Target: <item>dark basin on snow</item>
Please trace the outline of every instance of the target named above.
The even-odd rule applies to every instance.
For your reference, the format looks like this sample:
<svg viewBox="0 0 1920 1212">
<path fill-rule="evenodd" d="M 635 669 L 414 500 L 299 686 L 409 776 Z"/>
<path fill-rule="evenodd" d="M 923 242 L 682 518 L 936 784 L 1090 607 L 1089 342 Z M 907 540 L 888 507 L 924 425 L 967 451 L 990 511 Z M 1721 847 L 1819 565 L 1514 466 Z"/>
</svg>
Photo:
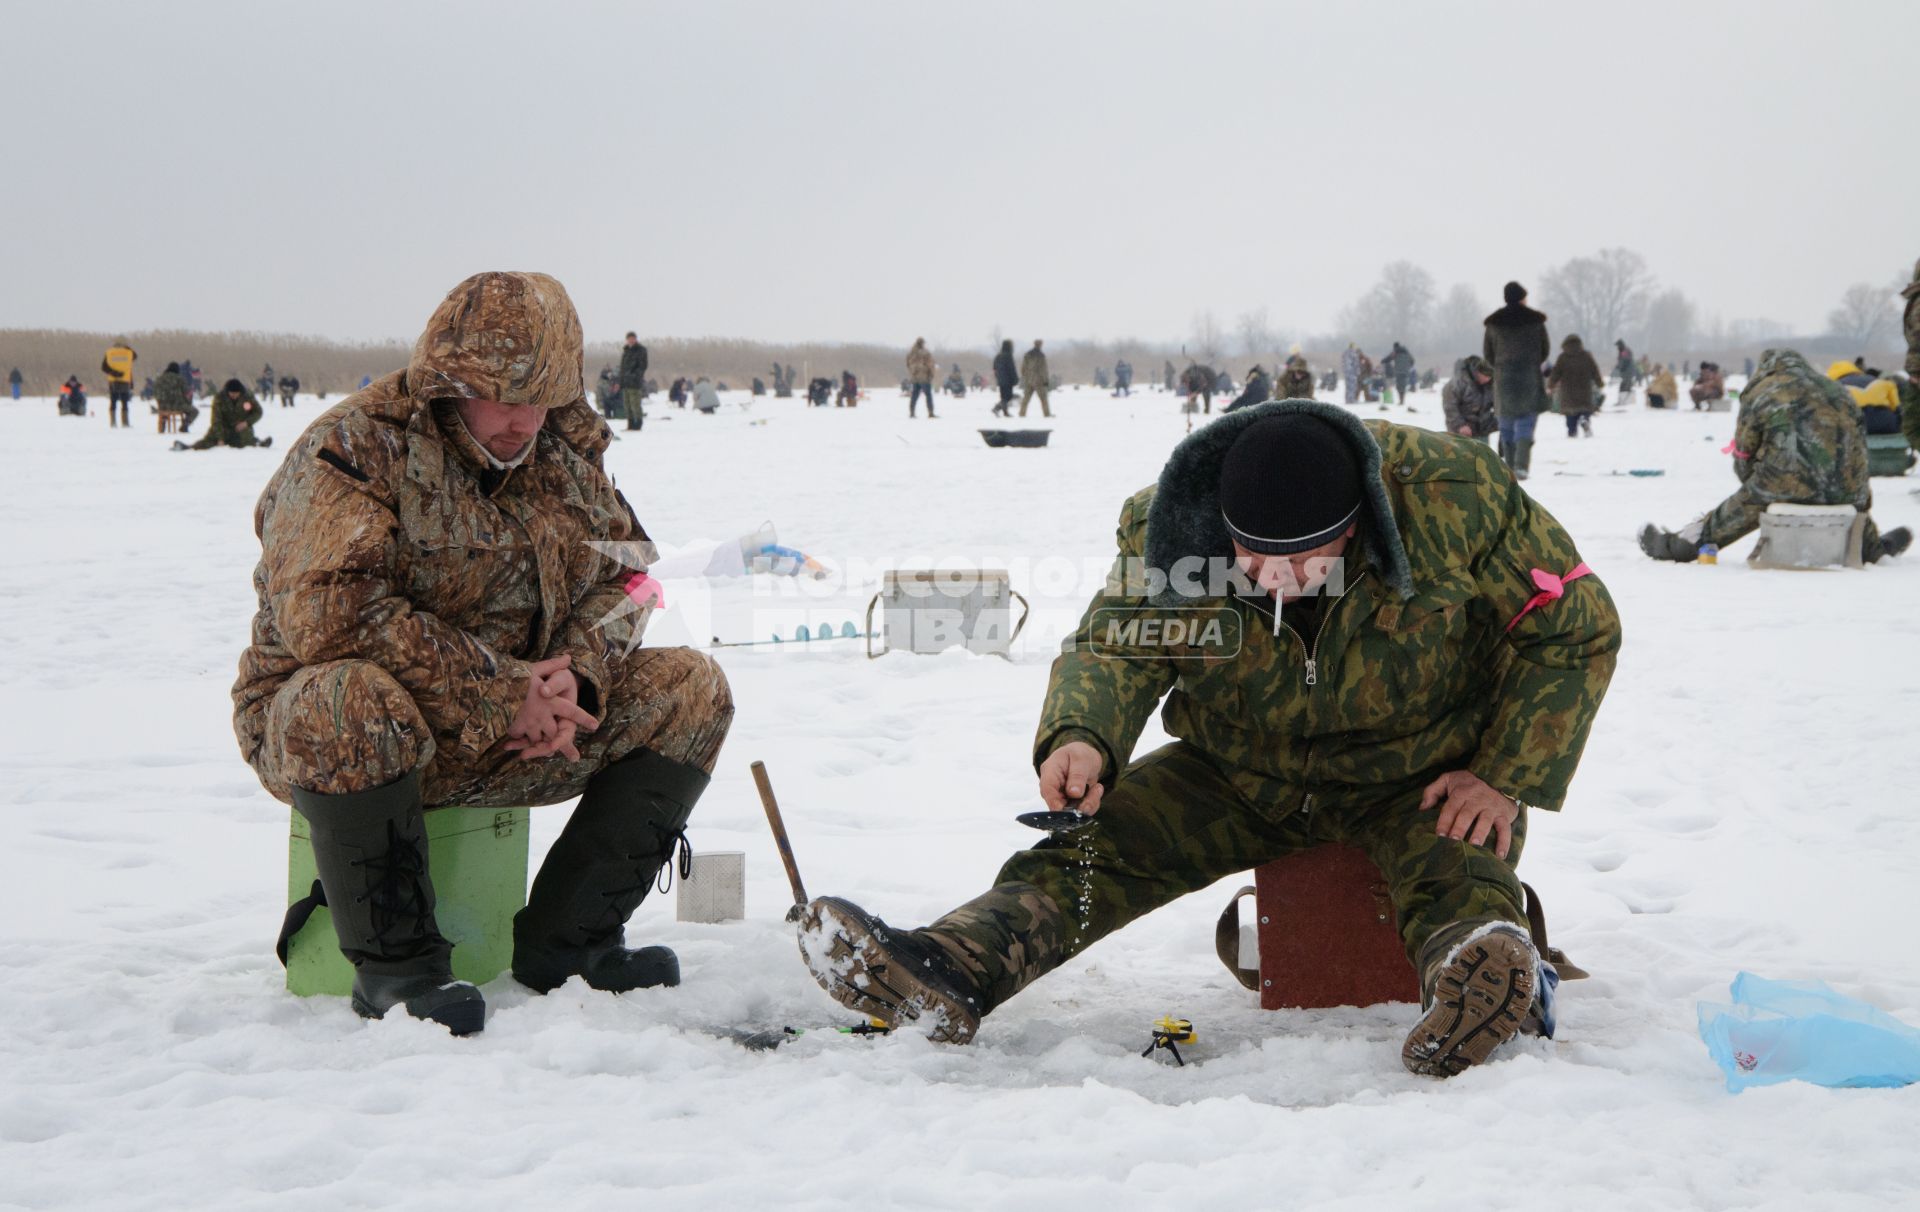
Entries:
<svg viewBox="0 0 1920 1212">
<path fill-rule="evenodd" d="M 1035 448 L 1047 446 L 1051 429 L 1030 429 L 1016 430 L 994 429 L 981 429 L 980 433 L 987 445 L 994 448 L 1009 447 Z"/>
</svg>

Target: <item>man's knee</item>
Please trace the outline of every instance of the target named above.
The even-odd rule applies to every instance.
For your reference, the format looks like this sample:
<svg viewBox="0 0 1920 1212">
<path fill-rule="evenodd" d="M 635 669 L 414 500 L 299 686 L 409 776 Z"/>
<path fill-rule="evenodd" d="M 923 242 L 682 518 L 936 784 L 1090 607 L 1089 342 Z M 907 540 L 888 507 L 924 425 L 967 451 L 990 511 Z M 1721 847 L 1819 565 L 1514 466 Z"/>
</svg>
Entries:
<svg viewBox="0 0 1920 1212">
<path fill-rule="evenodd" d="M 639 649 L 628 658 L 629 668 L 614 690 L 617 701 L 609 706 L 608 714 L 628 714 L 642 734 L 634 738 L 638 745 L 710 773 L 734 715 L 734 702 L 729 682 L 719 664 L 706 654 L 686 647 Z"/>
<path fill-rule="evenodd" d="M 277 783 L 327 794 L 347 794 L 384 786 L 425 765 L 434 754 L 431 733 L 412 698 L 388 670 L 369 661 L 342 660 L 301 668 L 277 691 L 268 709 L 264 760 L 271 769 L 269 788 L 278 792 Z"/>
</svg>

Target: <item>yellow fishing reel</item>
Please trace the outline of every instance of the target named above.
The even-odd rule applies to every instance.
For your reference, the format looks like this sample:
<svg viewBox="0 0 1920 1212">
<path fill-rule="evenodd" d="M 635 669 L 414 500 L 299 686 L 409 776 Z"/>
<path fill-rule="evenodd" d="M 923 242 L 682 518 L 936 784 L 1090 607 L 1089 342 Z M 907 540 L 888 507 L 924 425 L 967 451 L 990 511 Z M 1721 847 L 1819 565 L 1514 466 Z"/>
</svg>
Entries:
<svg viewBox="0 0 1920 1212">
<path fill-rule="evenodd" d="M 1184 1067 L 1184 1060 L 1180 1053 L 1178 1045 L 1183 1044 L 1191 1045 L 1197 1041 L 1197 1035 L 1190 1020 L 1168 1016 L 1164 1016 L 1154 1022 L 1151 1041 L 1140 1055 L 1150 1057 L 1157 1049 L 1169 1051 L 1179 1066 Z"/>
</svg>

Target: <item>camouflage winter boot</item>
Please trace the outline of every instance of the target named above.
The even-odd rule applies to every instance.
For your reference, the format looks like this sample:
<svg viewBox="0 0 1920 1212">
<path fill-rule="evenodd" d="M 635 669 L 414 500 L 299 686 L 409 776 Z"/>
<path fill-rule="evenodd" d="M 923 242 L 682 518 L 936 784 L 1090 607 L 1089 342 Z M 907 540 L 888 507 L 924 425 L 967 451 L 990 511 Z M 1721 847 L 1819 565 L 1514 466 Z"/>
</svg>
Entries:
<svg viewBox="0 0 1920 1212">
<path fill-rule="evenodd" d="M 593 988 L 613 992 L 680 983 L 677 956 L 663 945 L 629 950 L 623 944 L 624 925 L 678 850 L 683 879 L 691 852 L 683 831 L 694 805 L 710 781 L 700 769 L 643 749 L 595 774 L 535 877 L 526 907 L 515 916 L 513 974 L 518 981 L 544 994 L 578 974 Z"/>
<path fill-rule="evenodd" d="M 1442 1077 L 1453 1076 L 1472 1064 L 1484 1062 L 1498 1045 L 1520 1032 L 1532 1014 L 1541 977 L 1540 958 L 1525 928 L 1502 920 L 1458 922 L 1435 933 L 1421 951 L 1424 1014 L 1403 1043 L 1403 1063 L 1414 1073 Z"/>
<path fill-rule="evenodd" d="M 484 1027 L 484 999 L 475 985 L 451 978 L 451 944 L 436 930 L 434 893 L 427 868 L 427 844 L 418 772 L 393 783 L 361 793 L 328 795 L 292 788 L 293 805 L 307 820 L 316 868 L 342 952 L 355 968 L 352 1007 L 363 1017 L 378 1019 L 397 1004 L 414 1017 L 440 1022 L 456 1036 L 477 1033 Z"/>
<path fill-rule="evenodd" d="M 812 901 L 802 919 L 799 941 L 803 959 L 822 988 L 845 1006 L 893 1025 L 925 1019 L 922 1028 L 937 1042 L 967 1043 L 976 1033 L 981 1016 L 1066 959 L 1064 918 L 1048 897 L 1030 884 L 1001 884 L 920 930 L 898 930 L 846 900 L 829 897 Z"/>
<path fill-rule="evenodd" d="M 1676 562 L 1694 562 L 1698 557 L 1698 543 L 1682 535 L 1662 530 L 1649 522 L 1638 535 L 1639 544 L 1644 553 L 1657 560 Z"/>
</svg>

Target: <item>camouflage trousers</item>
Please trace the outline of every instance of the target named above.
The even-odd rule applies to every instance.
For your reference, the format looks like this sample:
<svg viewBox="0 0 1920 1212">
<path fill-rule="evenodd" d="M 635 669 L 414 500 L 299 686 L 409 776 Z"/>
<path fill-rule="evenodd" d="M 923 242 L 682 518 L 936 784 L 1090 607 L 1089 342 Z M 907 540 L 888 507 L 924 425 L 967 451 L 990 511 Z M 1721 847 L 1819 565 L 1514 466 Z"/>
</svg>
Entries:
<svg viewBox="0 0 1920 1212">
<path fill-rule="evenodd" d="M 197 441 L 189 447 L 194 450 L 204 450 L 224 445 L 239 448 L 244 448 L 258 445 L 259 441 L 251 425 L 243 430 L 210 422 L 210 429 Z"/>
<path fill-rule="evenodd" d="M 406 690 L 385 668 L 367 661 L 341 660 L 308 666 L 294 673 L 267 704 L 265 734 L 254 767 L 268 791 L 290 803 L 292 786 L 324 794 L 347 794 L 383 786 L 421 769 L 426 805 L 519 806 L 553 804 L 578 796 L 592 775 L 641 748 L 710 773 L 733 716 L 733 700 L 723 672 L 707 655 L 685 648 L 640 648 L 615 666 L 618 676 L 603 692 L 597 731 L 576 741 L 580 762 L 560 756 L 524 761 L 504 749 L 504 738 L 473 761 L 454 760 L 452 737 L 436 737 Z"/>
<path fill-rule="evenodd" d="M 1215 760 L 1191 744 L 1175 741 L 1132 763 L 1103 798 L 1093 824 L 1057 835 L 1009 858 L 989 891 L 919 932 L 942 946 L 980 989 L 988 1010 L 1103 937 L 1166 903 L 1227 876 L 1323 843 L 1346 843 L 1365 851 L 1384 874 L 1409 959 L 1417 966 L 1429 937 L 1458 921 L 1506 920 L 1525 928 L 1524 896 L 1515 870 L 1526 835 L 1526 810 L 1515 820 L 1509 857 L 1497 858 L 1491 848 L 1437 836 L 1435 811 L 1418 811 L 1422 790 L 1441 770 L 1401 786 L 1349 788 L 1338 794 L 1316 794 L 1312 808 L 1257 805 L 1240 794 Z"/>
<path fill-rule="evenodd" d="M 1737 490 L 1701 519 L 1681 531 L 1682 536 L 1702 544 L 1709 543 L 1724 548 L 1758 529 L 1769 502 L 1752 491 L 1750 484 L 1742 484 Z M 1878 550 L 1879 532 L 1869 516 L 1863 531 L 1863 550 L 1869 552 Z M 1835 502 L 1806 501 L 1810 504 L 1826 504 Z"/>
</svg>

